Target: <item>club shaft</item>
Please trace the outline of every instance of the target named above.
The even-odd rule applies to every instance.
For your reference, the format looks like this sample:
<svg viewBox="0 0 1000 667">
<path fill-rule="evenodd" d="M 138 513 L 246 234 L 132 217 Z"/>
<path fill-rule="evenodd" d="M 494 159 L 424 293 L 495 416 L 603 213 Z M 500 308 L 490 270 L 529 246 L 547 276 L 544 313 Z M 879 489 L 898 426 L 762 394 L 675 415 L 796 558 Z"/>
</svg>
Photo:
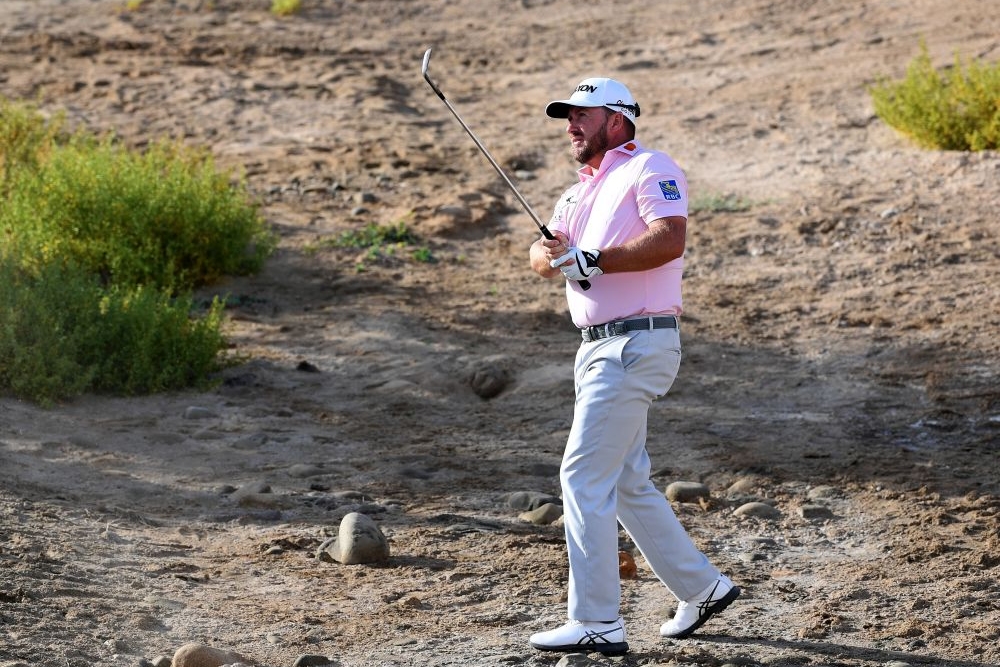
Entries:
<svg viewBox="0 0 1000 667">
<path fill-rule="evenodd" d="M 542 222 L 532 208 L 488 150 L 464 121 L 456 110 L 437 87 L 432 84 L 434 90 L 479 149 L 503 180 L 539 229 L 546 238 L 550 239 L 555 238 Z"/>
<path fill-rule="evenodd" d="M 555 237 L 551 232 L 541 221 L 530 205 L 487 149 L 461 117 L 457 111 L 430 77 L 428 71 L 430 57 L 432 49 L 428 48 L 425 53 L 422 66 L 422 73 L 423 77 L 434 92 L 441 100 L 473 141 L 479 150 L 486 158 L 514 195 L 545 238 L 553 241 Z M 583 290 L 588 290 L 591 285 L 586 279 L 577 282 Z"/>
</svg>

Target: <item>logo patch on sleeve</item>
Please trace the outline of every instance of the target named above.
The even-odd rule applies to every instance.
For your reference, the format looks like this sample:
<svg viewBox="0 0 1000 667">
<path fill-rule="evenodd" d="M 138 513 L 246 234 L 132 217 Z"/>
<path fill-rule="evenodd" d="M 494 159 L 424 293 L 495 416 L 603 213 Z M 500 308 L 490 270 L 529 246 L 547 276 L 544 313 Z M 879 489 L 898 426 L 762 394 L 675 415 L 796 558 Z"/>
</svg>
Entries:
<svg viewBox="0 0 1000 667">
<path fill-rule="evenodd" d="M 669 180 L 659 181 L 658 184 L 665 199 L 673 201 L 679 200 L 682 198 L 681 193 L 676 181 L 677 180 Z"/>
</svg>

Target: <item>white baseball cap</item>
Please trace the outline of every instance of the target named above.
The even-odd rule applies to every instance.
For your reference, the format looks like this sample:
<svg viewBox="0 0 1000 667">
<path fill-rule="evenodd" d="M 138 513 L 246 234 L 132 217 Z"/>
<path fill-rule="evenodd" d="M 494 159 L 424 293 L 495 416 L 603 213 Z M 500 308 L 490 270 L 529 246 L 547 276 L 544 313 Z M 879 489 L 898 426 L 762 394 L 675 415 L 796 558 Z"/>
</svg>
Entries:
<svg viewBox="0 0 1000 667">
<path fill-rule="evenodd" d="M 636 118 L 640 113 L 639 106 L 625 85 L 613 79 L 597 77 L 584 79 L 576 88 L 569 99 L 553 101 L 546 106 L 545 112 L 549 117 L 558 118 L 568 118 L 569 107 L 606 107 L 613 111 L 623 113 L 634 125 Z"/>
</svg>

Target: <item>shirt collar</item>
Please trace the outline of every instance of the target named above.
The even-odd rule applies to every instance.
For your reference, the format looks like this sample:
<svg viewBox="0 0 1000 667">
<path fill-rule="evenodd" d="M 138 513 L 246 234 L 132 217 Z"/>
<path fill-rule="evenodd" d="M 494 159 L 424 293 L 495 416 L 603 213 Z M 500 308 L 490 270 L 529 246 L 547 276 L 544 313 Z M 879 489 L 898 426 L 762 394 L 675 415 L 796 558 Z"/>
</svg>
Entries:
<svg viewBox="0 0 1000 667">
<path fill-rule="evenodd" d="M 589 165 L 585 165 L 577 171 L 581 181 L 596 178 L 601 174 L 605 172 L 625 156 L 624 159 L 630 158 L 640 150 L 641 146 L 637 140 L 632 139 L 619 146 L 608 150 L 603 158 L 599 169 L 595 171 Z"/>
</svg>

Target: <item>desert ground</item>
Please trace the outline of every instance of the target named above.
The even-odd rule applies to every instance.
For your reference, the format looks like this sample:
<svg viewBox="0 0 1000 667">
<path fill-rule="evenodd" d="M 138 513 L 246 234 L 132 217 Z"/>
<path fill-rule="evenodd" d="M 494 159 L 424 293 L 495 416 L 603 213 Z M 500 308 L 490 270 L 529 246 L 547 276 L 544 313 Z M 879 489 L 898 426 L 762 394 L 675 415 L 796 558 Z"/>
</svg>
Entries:
<svg viewBox="0 0 1000 667">
<path fill-rule="evenodd" d="M 631 651 L 625 656 L 576 658 L 577 664 L 981 667 L 1000 664 L 1000 154 L 923 150 L 875 117 L 868 88 L 882 77 L 900 78 L 923 43 L 942 68 L 957 57 L 1000 60 L 1000 16 L 993 0 L 718 0 L 672 1 L 304 0 L 297 16 L 275 18 L 268 0 L 148 0 L 130 12 L 124 0 L 3 0 L 0 15 L 0 96 L 31 102 L 93 132 L 111 132 L 136 149 L 164 136 L 207 147 L 221 167 L 240 173 L 281 242 L 260 275 L 230 278 L 205 293 L 227 295 L 233 364 L 210 391 L 134 397 L 84 396 L 49 408 L 0 397 L 0 666 L 148 665 L 191 641 L 239 653 L 259 666 L 284 667 L 325 656 L 338 665 L 556 665 L 562 656 L 532 651 L 527 636 L 564 620 L 566 571 L 562 527 L 525 521 L 510 494 L 558 495 L 558 465 L 572 415 L 571 365 L 579 340 L 566 312 L 563 285 L 530 273 L 526 250 L 539 233 L 511 193 L 420 75 L 423 53 L 433 46 L 432 77 L 543 218 L 575 175 L 563 122 L 544 117 L 544 104 L 566 96 L 585 76 L 610 75 L 627 83 L 640 103 L 639 141 L 668 152 L 687 170 L 691 193 L 682 331 L 684 358 L 675 388 L 651 408 L 649 445 L 657 486 L 688 480 L 709 486 L 711 499 L 673 506 L 698 545 L 745 590 L 742 598 L 688 640 L 663 641 L 656 632 L 674 603 L 637 554 L 637 575 L 621 582 Z M 388 562 L 346 566 L 315 554 L 351 511 L 373 517 L 391 545 Z M 417 235 L 423 254 L 338 248 L 331 241 L 346 231 L 401 222 Z M 736 514 L 746 502 L 765 502 L 778 511 L 772 518 Z"/>
</svg>

